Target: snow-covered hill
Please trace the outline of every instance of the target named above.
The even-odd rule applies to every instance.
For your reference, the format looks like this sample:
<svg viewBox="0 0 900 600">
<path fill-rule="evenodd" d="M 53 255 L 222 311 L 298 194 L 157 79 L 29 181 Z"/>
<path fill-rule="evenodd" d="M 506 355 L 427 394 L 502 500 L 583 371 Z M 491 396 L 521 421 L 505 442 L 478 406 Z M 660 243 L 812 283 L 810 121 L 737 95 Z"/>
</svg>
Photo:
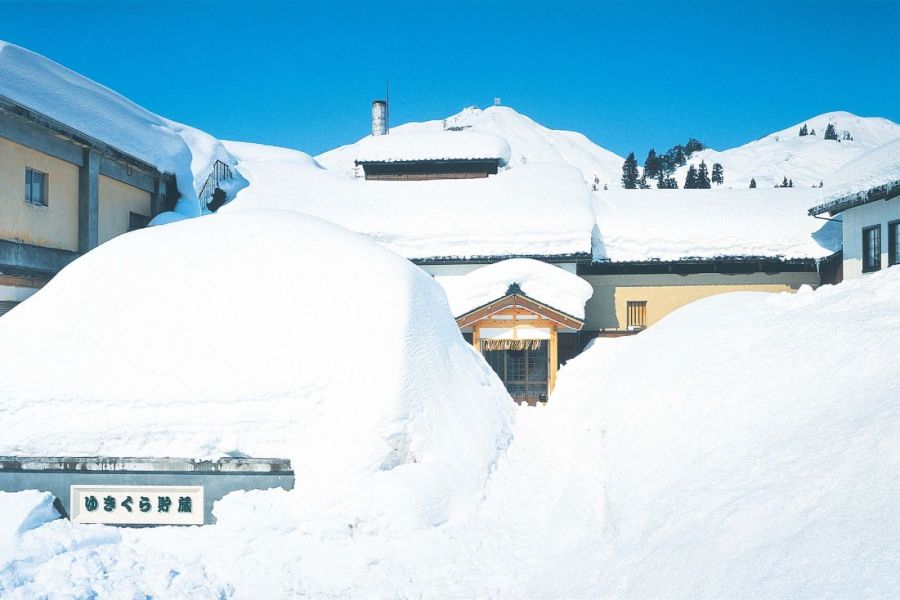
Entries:
<svg viewBox="0 0 900 600">
<path fill-rule="evenodd" d="M 830 184 L 831 175 L 845 164 L 870 150 L 900 137 L 900 125 L 881 117 L 861 117 L 848 112 L 838 111 L 816 116 L 739 147 L 721 151 L 709 149 L 693 154 L 686 165 L 677 170 L 675 177 L 682 186 L 689 164 L 699 165 L 703 159 L 710 168 L 715 161 L 724 165 L 725 187 L 747 188 L 752 177 L 759 187 L 772 187 L 782 182 L 785 177 L 792 179 L 795 187 L 807 187 Z M 839 137 L 846 131 L 853 140 L 832 141 L 824 139 L 824 134 L 829 123 L 833 124 Z M 807 126 L 810 135 L 800 137 L 799 132 L 803 125 Z"/>
<path fill-rule="evenodd" d="M 576 132 L 550 129 L 508 107 L 502 106 L 493 106 L 483 110 L 471 106 L 444 120 L 408 123 L 391 128 L 390 135 L 445 131 L 467 131 L 489 133 L 502 137 L 508 142 L 511 150 L 509 165 L 511 167 L 533 162 L 563 163 L 578 168 L 582 173 L 586 182 L 593 182 L 596 176 L 600 184 L 619 185 L 623 158 L 599 146 L 580 133 Z M 354 170 L 354 162 L 360 149 L 359 142 L 337 148 L 317 156 L 316 160 L 324 167 L 348 172 Z"/>
</svg>

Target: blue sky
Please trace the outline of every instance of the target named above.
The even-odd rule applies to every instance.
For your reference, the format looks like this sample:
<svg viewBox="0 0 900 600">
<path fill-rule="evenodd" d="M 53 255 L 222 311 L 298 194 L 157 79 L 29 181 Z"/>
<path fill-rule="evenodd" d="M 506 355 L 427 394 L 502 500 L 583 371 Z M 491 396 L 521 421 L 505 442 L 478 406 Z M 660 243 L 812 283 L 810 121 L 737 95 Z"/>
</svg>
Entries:
<svg viewBox="0 0 900 600">
<path fill-rule="evenodd" d="M 718 149 L 738 145 L 830 109 L 900 120 L 900 51 L 897 47 L 900 3 L 887 1 L 835 2 L 600 2 L 563 1 L 395 2 L 329 2 L 325 3 L 206 1 L 37 2 L 0 0 L 0 38 L 33 49 L 110 87 L 159 114 L 199 127 L 219 137 L 294 147 L 314 154 L 367 134 L 370 100 L 382 96 L 386 80 L 390 78 L 393 124 L 446 117 L 469 105 L 488 106 L 494 97 L 549 127 L 581 131 L 599 144 L 621 155 L 633 149 L 641 158 L 651 146 L 662 150 L 693 136 Z"/>
</svg>

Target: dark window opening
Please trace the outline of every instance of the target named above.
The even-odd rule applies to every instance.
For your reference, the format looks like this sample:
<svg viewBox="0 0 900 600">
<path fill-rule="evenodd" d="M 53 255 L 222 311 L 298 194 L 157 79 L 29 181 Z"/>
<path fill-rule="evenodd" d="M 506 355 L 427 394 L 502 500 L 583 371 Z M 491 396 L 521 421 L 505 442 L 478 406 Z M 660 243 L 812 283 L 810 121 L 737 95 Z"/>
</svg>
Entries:
<svg viewBox="0 0 900 600">
<path fill-rule="evenodd" d="M 25 184 L 24 191 L 25 201 L 40 206 L 48 206 L 47 193 L 47 174 L 30 168 L 25 168 Z"/>
<path fill-rule="evenodd" d="M 129 226 L 128 231 L 132 231 L 146 227 L 150 221 L 150 217 L 134 212 L 129 212 Z"/>
<path fill-rule="evenodd" d="M 888 223 L 889 251 L 888 256 L 889 266 L 900 264 L 900 220 L 896 220 Z"/>
<path fill-rule="evenodd" d="M 646 328 L 646 313 L 647 301 L 627 301 L 627 327 L 629 330 L 633 329 Z"/>
<path fill-rule="evenodd" d="M 862 230 L 863 258 L 863 266 L 862 271 L 867 272 L 878 271 L 881 267 L 881 225 L 867 227 Z"/>
<path fill-rule="evenodd" d="M 485 358 L 504 384 L 508 392 L 516 402 L 532 405 L 547 401 L 549 366 L 548 341 L 540 341 L 537 348 L 521 350 L 487 350 L 483 352 Z"/>
</svg>

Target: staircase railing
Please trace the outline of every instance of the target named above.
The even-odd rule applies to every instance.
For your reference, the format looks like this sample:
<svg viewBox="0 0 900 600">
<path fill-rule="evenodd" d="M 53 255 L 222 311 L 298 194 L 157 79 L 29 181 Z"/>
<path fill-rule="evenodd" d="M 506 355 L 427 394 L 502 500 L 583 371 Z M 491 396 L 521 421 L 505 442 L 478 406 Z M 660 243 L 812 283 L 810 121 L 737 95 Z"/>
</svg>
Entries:
<svg viewBox="0 0 900 600">
<path fill-rule="evenodd" d="M 198 194 L 202 209 L 208 209 L 209 204 L 213 198 L 213 194 L 223 181 L 233 181 L 233 176 L 230 166 L 220 160 L 216 160 L 210 173 L 206 181 Z"/>
</svg>

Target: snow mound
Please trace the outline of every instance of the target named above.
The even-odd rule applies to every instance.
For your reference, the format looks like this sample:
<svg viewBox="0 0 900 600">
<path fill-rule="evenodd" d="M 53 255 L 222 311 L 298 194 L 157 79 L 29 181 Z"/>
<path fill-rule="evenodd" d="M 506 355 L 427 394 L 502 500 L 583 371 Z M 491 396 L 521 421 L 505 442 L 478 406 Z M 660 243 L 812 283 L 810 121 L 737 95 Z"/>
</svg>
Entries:
<svg viewBox="0 0 900 600">
<path fill-rule="evenodd" d="M 504 296 L 511 285 L 517 284 L 525 295 L 579 319 L 584 319 L 584 306 L 593 293 L 592 285 L 573 273 L 547 263 L 531 259 L 509 259 L 479 268 L 461 276 L 439 276 L 435 278 L 445 290 L 453 315 L 459 316 Z"/>
<path fill-rule="evenodd" d="M 565 165 L 531 164 L 480 179 L 420 181 L 366 181 L 320 167 L 317 161 L 300 152 L 254 144 L 226 142 L 227 149 L 240 160 L 238 166 L 250 184 L 220 211 L 228 212 L 247 209 L 274 208 L 306 213 L 346 227 L 409 259 L 527 255 L 534 256 L 590 253 L 592 221 L 589 194 L 578 171 Z"/>
<path fill-rule="evenodd" d="M 499 159 L 501 166 L 508 162 L 510 155 L 510 148 L 504 139 L 495 135 L 480 133 L 464 132 L 414 133 L 396 133 L 365 138 L 358 143 L 358 152 L 356 160 L 360 162 L 394 162 L 436 160 L 462 160 Z"/>
<path fill-rule="evenodd" d="M 710 169 L 715 161 L 723 165 L 726 187 L 748 188 L 751 179 L 755 179 L 759 188 L 771 188 L 782 183 L 784 178 L 792 179 L 795 187 L 814 187 L 823 182 L 826 186 L 834 182 L 834 174 L 839 168 L 868 151 L 900 137 L 900 125 L 884 118 L 859 116 L 845 111 L 836 111 L 822 114 L 744 145 L 723 151 L 709 149 L 693 154 L 686 165 L 678 169 L 675 176 L 681 186 L 690 163 L 697 166 L 704 160 Z M 840 138 L 845 130 L 854 139 L 838 141 L 823 139 L 828 123 L 833 124 Z M 816 135 L 799 136 L 799 130 L 805 124 L 810 132 L 815 129 Z"/>
<path fill-rule="evenodd" d="M 900 486 L 900 374 L 889 351 L 900 337 L 900 268 L 891 268 L 863 279 L 795 294 L 736 293 L 713 297 L 685 306 L 637 337 L 617 340 L 601 340 L 562 369 L 553 405 L 587 461 L 593 461 L 605 505 L 601 510 L 606 540 L 596 545 L 579 532 L 567 542 L 570 554 L 555 557 L 562 562 L 603 554 L 603 567 L 584 579 L 593 596 L 700 598 L 893 597 L 899 587 L 900 517 L 895 509 Z M 555 527 L 565 528 L 569 518 L 562 508 Z M 860 352 L 861 339 L 872 352 Z"/>
<path fill-rule="evenodd" d="M 400 125 L 392 128 L 388 137 L 410 134 L 432 133 L 448 131 L 455 132 L 490 134 L 504 139 L 510 148 L 508 164 L 512 168 L 536 162 L 561 164 L 576 167 L 581 173 L 584 181 L 593 183 L 595 176 L 601 184 L 620 186 L 621 168 L 624 159 L 592 142 L 582 134 L 575 132 L 549 129 L 509 107 L 493 106 L 483 110 L 471 106 L 446 119 Z M 364 138 L 360 142 L 343 146 L 315 157 L 324 167 L 346 173 L 352 172 L 360 147 L 368 138 Z"/>
<path fill-rule="evenodd" d="M 841 248 L 841 229 L 839 223 L 824 221 L 808 216 L 808 208 L 820 202 L 821 190 L 805 189 L 626 190 L 619 188 L 595 193 L 593 203 L 597 226 L 594 235 L 594 260 L 620 261 L 673 260 L 696 258 L 748 257 L 819 258 L 830 255 Z"/>
<path fill-rule="evenodd" d="M 832 184 L 827 191 L 826 200 L 834 199 L 860 192 L 866 192 L 875 187 L 900 181 L 900 139 L 871 150 L 849 162 L 838 170 L 832 179 Z"/>
<path fill-rule="evenodd" d="M 164 118 L 150 112 L 110 89 L 48 59 L 18 46 L 0 41 L 0 95 L 12 100 L 157 167 L 162 171 L 175 173 L 184 202 L 178 209 L 192 216 L 200 214 L 195 195 L 205 181 L 216 159 L 229 164 L 234 163 L 221 142 L 202 131 Z"/>
<path fill-rule="evenodd" d="M 125 234 L 79 258 L 0 323 L 0 419 L 4 424 L 0 454 L 216 457 L 232 455 L 291 458 L 297 477 L 296 504 L 307 509 L 340 512 L 342 527 L 357 520 L 361 529 L 390 523 L 399 527 L 440 523 L 476 494 L 509 437 L 511 403 L 500 381 L 460 335 L 441 289 L 426 273 L 399 257 L 333 225 L 288 211 L 246 211 L 236 214 L 219 214 Z"/>
</svg>

